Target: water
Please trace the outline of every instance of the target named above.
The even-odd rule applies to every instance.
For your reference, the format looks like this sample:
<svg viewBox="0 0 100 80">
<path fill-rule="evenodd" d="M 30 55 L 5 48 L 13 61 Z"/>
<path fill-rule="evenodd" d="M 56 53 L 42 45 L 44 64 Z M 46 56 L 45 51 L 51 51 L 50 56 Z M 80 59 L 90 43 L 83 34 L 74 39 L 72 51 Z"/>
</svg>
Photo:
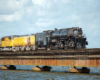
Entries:
<svg viewBox="0 0 100 80">
<path fill-rule="evenodd" d="M 0 80 L 100 80 L 100 68 L 90 68 L 91 71 L 90 74 L 76 73 L 68 73 L 68 69 L 71 67 L 53 67 L 51 71 L 52 72 L 44 72 L 46 71 L 40 72 L 32 71 L 33 66 L 16 66 L 17 70 L 0 70 Z"/>
</svg>

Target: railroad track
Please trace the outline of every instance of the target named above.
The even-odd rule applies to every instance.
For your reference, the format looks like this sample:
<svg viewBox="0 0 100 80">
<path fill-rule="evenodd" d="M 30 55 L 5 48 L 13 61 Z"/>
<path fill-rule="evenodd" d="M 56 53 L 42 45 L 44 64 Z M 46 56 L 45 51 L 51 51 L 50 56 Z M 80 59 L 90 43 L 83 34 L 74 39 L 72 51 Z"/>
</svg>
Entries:
<svg viewBox="0 0 100 80">
<path fill-rule="evenodd" d="M 65 59 L 69 58 L 78 59 L 76 58 L 81 59 L 87 59 L 96 58 L 100 58 L 100 49 L 81 49 L 79 50 L 51 50 L 47 51 L 49 50 L 45 50 L 31 51 L 15 51 L 17 52 L 9 51 L 0 51 L 0 59 L 39 59 L 37 58 L 42 59 L 46 59 L 51 58 L 55 59 L 58 58 L 56 59 L 61 58 L 62 59 L 67 58 Z"/>
<path fill-rule="evenodd" d="M 0 59 L 93 59 L 100 58 L 100 55 L 59 55 L 47 56 L 48 55 L 44 56 L 40 56 L 36 55 L 38 56 L 0 56 Z"/>
<path fill-rule="evenodd" d="M 87 54 L 95 54 L 93 53 L 97 54 L 95 53 L 100 53 L 100 48 L 96 49 L 85 49 L 71 50 L 67 49 L 69 50 L 44 50 L 30 51 L 14 51 L 16 52 L 12 51 L 0 51 L 0 55 L 9 55 L 7 54 L 12 55 L 19 55 L 24 54 L 22 55 L 28 54 L 32 54 L 36 55 L 45 54 L 45 55 L 52 54 L 74 54 L 72 55 L 77 54 L 84 54 L 82 53 Z"/>
</svg>

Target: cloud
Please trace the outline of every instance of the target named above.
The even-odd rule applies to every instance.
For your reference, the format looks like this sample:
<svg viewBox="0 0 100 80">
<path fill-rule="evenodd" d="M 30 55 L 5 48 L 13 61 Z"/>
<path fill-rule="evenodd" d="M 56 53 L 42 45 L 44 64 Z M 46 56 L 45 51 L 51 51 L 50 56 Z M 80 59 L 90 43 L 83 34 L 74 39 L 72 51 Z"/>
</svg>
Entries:
<svg viewBox="0 0 100 80">
<path fill-rule="evenodd" d="M 19 11 L 21 12 L 15 12 L 14 14 L 8 15 L 0 15 L 0 22 L 5 22 L 3 21 L 9 22 L 20 21 L 21 20 L 23 15 L 23 11 Z"/>
<path fill-rule="evenodd" d="M 15 12 L 16 11 L 22 10 L 27 6 L 29 5 L 26 5 L 30 3 L 30 1 L 28 0 L 0 0 L 0 14 L 11 14 Z"/>
<path fill-rule="evenodd" d="M 40 19 L 36 22 L 36 25 L 39 27 L 48 27 L 53 26 L 53 25 L 58 23 L 56 19 L 44 19 L 42 18 Z"/>
<path fill-rule="evenodd" d="M 32 3 L 39 6 L 45 7 L 46 1 L 48 0 L 32 0 Z"/>
<path fill-rule="evenodd" d="M 27 0 L 7 0 L 9 1 L 4 0 L 0 0 L 0 22 L 9 22 L 20 21 L 23 17 L 25 12 L 26 14 L 26 11 L 25 11 L 27 7 L 30 7 L 31 3 L 30 5 L 31 1 Z M 28 11 L 29 11 L 29 10 L 28 9 Z"/>
</svg>

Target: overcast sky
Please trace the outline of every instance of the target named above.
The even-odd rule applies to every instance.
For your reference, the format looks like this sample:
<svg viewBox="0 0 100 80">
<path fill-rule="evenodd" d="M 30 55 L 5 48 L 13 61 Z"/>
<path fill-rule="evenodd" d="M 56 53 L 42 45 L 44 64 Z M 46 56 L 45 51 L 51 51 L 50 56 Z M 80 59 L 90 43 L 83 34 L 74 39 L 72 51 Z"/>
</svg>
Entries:
<svg viewBox="0 0 100 80">
<path fill-rule="evenodd" d="M 87 39 L 87 40 L 89 44 L 87 47 L 88 48 L 100 48 L 100 0 L 0 0 L 0 38 L 4 36 L 15 35 L 31 34 L 34 33 L 41 32 L 45 30 L 52 30 L 55 28 L 61 29 L 62 28 L 79 27 L 80 27 L 83 29 L 83 33 L 86 35 Z"/>
</svg>

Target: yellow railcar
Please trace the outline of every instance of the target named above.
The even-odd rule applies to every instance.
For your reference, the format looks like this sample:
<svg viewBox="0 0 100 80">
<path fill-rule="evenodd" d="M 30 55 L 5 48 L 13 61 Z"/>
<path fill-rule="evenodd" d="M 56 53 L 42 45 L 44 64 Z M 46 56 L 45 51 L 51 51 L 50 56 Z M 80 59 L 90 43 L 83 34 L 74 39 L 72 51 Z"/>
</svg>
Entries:
<svg viewBox="0 0 100 80">
<path fill-rule="evenodd" d="M 24 37 L 24 45 L 26 46 L 30 46 L 35 45 L 35 36 L 26 36 L 28 37 Z"/>
<path fill-rule="evenodd" d="M 0 49 L 7 48 L 10 50 L 10 49 L 14 51 L 19 50 L 31 50 L 29 49 L 34 50 L 35 50 L 35 35 L 30 36 L 26 36 L 20 37 L 16 35 L 12 36 L 3 37 L 0 41 Z"/>
<path fill-rule="evenodd" d="M 16 37 L 18 38 L 14 38 L 13 45 L 14 47 L 25 46 L 23 45 L 24 43 L 24 37 Z"/>
<path fill-rule="evenodd" d="M 11 43 L 11 39 L 8 37 L 6 37 L 2 39 L 1 42 L 1 47 L 11 47 L 12 46 Z"/>
<path fill-rule="evenodd" d="M 2 48 L 6 48 L 4 47 L 8 48 L 6 47 L 10 48 L 13 47 L 13 41 L 14 37 L 18 37 L 18 35 L 12 35 L 14 36 L 10 36 L 2 37 L 0 41 L 1 47 Z"/>
<path fill-rule="evenodd" d="M 35 35 L 33 36 L 26 36 L 14 38 L 13 45 L 15 47 L 26 46 L 30 46 L 35 45 Z"/>
</svg>

